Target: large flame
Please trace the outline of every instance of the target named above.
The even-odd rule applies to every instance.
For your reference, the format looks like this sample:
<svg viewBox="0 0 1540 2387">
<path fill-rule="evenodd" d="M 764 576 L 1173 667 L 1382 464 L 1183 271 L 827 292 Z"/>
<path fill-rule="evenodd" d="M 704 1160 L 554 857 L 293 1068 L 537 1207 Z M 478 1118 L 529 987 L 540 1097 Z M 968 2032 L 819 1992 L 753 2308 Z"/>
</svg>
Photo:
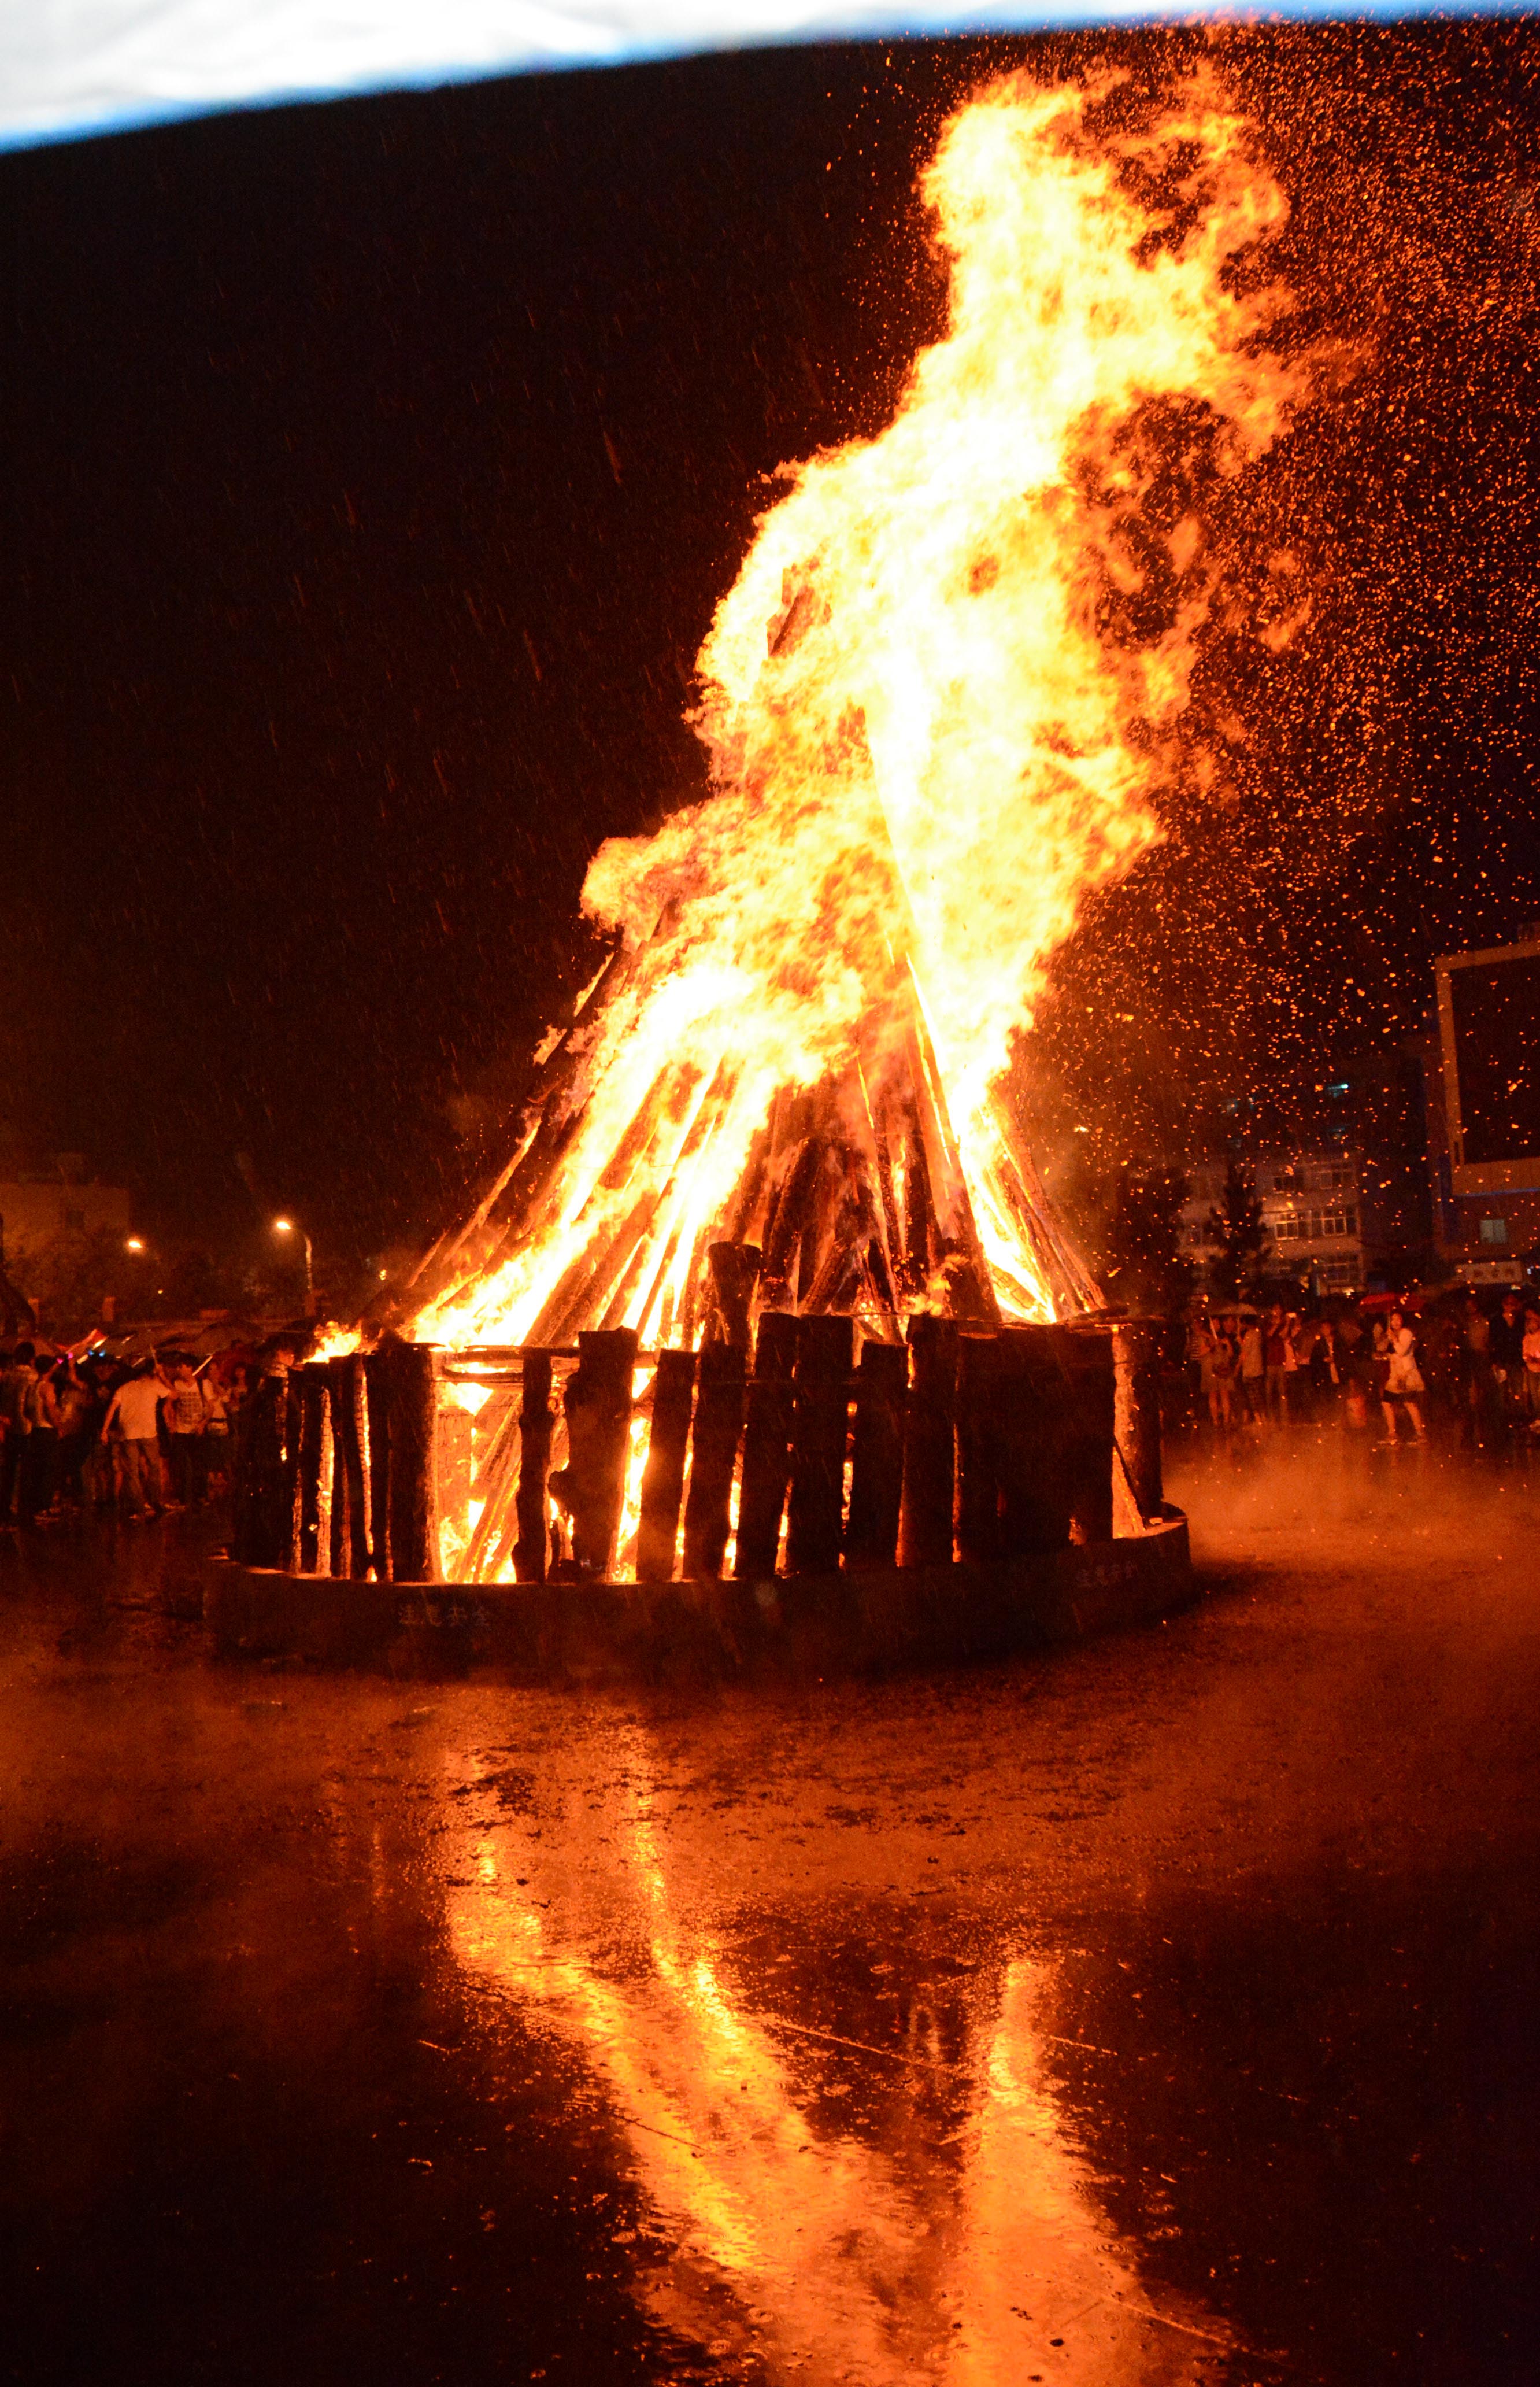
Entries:
<svg viewBox="0 0 1540 2387">
<path fill-rule="evenodd" d="M 1281 222 L 1285 202 L 1218 91 L 1200 82 L 1155 120 L 1111 86 L 1043 88 L 1018 75 L 995 84 L 952 117 L 921 184 L 951 275 L 947 336 L 919 355 L 890 427 L 790 468 L 698 658 L 714 794 L 649 838 L 606 843 L 588 871 L 585 907 L 620 935 L 624 962 L 580 1057 L 581 1112 L 544 1184 L 535 1226 L 488 1268 L 473 1252 L 415 1324 L 427 1340 L 521 1342 L 575 1314 L 562 1289 L 596 1289 L 583 1323 L 629 1324 L 657 1345 L 699 1335 L 690 1289 L 709 1236 L 751 1231 L 753 1151 L 787 1090 L 823 1088 L 850 1134 L 881 1141 L 885 1088 L 925 1080 L 941 1148 L 930 1156 L 936 1205 L 1005 1317 L 1047 1318 L 1063 1309 L 1074 1264 L 1050 1254 L 996 1092 L 1054 952 L 1088 891 L 1129 870 L 1160 835 L 1153 805 L 1160 736 L 1186 705 L 1193 641 L 1216 577 L 1194 518 L 1164 531 L 1172 598 L 1154 637 L 1135 645 L 1105 628 L 1106 594 L 1139 578 L 1125 534 L 1142 496 L 1131 423 L 1164 400 L 1208 409 L 1220 471 L 1259 452 L 1281 428 L 1295 389 L 1261 342 L 1278 297 L 1232 288 L 1231 261 Z"/>
</svg>

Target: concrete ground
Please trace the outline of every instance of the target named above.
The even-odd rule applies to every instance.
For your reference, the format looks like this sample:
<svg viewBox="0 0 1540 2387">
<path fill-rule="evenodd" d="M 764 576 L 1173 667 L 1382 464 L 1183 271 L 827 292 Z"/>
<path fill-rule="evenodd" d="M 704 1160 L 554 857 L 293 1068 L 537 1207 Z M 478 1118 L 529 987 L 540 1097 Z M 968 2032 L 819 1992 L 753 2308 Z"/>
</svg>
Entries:
<svg viewBox="0 0 1540 2387">
<path fill-rule="evenodd" d="M 1172 1624 L 993 1669 L 780 1693 L 593 1698 L 212 1664 L 176 1607 L 197 1556 L 193 1527 L 67 1528 L 0 1550 L 0 2381 L 117 2387 L 637 2381 L 1282 2382 L 1475 2387 L 1539 2376 L 1540 1483 L 1414 1453 L 1353 1455 L 1299 1433 L 1225 1465 L 1176 1470 L 1209 1596 Z"/>
</svg>

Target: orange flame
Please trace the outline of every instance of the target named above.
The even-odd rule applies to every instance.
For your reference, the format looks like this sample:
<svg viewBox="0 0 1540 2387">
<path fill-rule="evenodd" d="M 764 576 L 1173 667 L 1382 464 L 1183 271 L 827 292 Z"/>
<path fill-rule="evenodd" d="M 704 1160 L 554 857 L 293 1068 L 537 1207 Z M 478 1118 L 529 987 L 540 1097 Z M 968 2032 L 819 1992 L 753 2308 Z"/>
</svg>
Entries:
<svg viewBox="0 0 1540 2387">
<path fill-rule="evenodd" d="M 1158 734 L 1186 705 L 1193 643 L 1218 576 L 1191 519 L 1167 539 L 1175 600 L 1153 642 L 1121 644 L 1098 626 L 1103 592 L 1138 575 L 1123 535 L 1142 491 L 1127 433 L 1141 410 L 1160 399 L 1204 403 L 1218 425 L 1219 470 L 1232 470 L 1276 436 L 1297 393 L 1291 372 L 1260 347 L 1278 294 L 1237 295 L 1226 268 L 1284 220 L 1282 194 L 1248 155 L 1243 122 L 1201 81 L 1155 121 L 1108 132 L 1116 88 L 1041 87 L 1019 75 L 995 84 L 953 116 L 921 184 L 951 275 L 947 336 L 919 355 L 890 427 L 790 468 L 698 658 L 704 699 L 697 717 L 717 791 L 648 839 L 611 840 L 593 860 L 583 902 L 621 937 L 627 966 L 580 1059 L 582 1115 L 544 1189 L 537 1227 L 492 1269 L 469 1267 L 416 1320 L 424 1339 L 526 1341 L 592 1282 L 604 1298 L 581 1322 L 633 1325 L 656 1345 L 699 1336 L 690 1295 L 705 1238 L 723 1231 L 754 1143 L 782 1090 L 834 1085 L 845 1116 L 875 1120 L 884 1086 L 903 1069 L 929 1073 L 955 1176 L 936 1196 L 966 1224 L 1004 1316 L 1044 1319 L 1095 1295 L 1045 1225 L 995 1091 L 1086 892 L 1129 871 L 1160 834 L 1152 802 Z"/>
</svg>

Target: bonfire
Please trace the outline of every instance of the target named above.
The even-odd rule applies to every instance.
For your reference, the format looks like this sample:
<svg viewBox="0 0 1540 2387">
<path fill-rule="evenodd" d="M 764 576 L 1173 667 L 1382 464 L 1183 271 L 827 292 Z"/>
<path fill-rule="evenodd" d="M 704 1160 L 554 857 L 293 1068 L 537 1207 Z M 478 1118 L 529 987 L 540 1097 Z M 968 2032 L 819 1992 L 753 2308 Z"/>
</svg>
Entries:
<svg viewBox="0 0 1540 2387">
<path fill-rule="evenodd" d="M 952 117 L 919 185 L 950 279 L 946 335 L 918 355 L 889 427 L 789 467 L 699 653 L 697 728 L 713 791 L 650 837 L 604 844 L 583 889 L 610 955 L 565 1029 L 550 1037 L 501 1172 L 425 1258 L 366 1363 L 343 1337 L 311 1373 L 314 1491 L 298 1526 L 301 1565 L 483 1582 L 945 1563 L 1141 1526 L 1152 1497 L 1124 1428 L 1114 1449 L 1114 1357 L 1097 1289 L 1050 1207 L 1006 1092 L 1049 967 L 1088 894 L 1132 870 L 1161 835 L 1155 799 L 1221 573 L 1197 514 L 1155 527 L 1143 518 L 1161 410 L 1203 410 L 1217 474 L 1235 472 L 1282 432 L 1300 392 L 1267 340 L 1283 301 L 1235 266 L 1281 224 L 1286 205 L 1222 92 L 1200 80 L 1156 109 L 1113 82 L 1044 87 L 1019 75 L 990 86 Z M 1109 626 L 1108 596 L 1155 590 L 1142 639 Z"/>
</svg>

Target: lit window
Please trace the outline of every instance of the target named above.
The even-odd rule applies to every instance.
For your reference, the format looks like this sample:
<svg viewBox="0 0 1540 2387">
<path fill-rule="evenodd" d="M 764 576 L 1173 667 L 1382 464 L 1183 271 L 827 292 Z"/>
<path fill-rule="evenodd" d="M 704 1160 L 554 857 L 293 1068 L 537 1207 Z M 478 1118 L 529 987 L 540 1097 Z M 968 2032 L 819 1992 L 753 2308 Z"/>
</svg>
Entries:
<svg viewBox="0 0 1540 2387">
<path fill-rule="evenodd" d="M 1483 1218 L 1480 1222 L 1480 1237 L 1483 1244 L 1506 1246 L 1508 1241 L 1507 1218 L 1502 1217 L 1493 1218 Z"/>
</svg>

